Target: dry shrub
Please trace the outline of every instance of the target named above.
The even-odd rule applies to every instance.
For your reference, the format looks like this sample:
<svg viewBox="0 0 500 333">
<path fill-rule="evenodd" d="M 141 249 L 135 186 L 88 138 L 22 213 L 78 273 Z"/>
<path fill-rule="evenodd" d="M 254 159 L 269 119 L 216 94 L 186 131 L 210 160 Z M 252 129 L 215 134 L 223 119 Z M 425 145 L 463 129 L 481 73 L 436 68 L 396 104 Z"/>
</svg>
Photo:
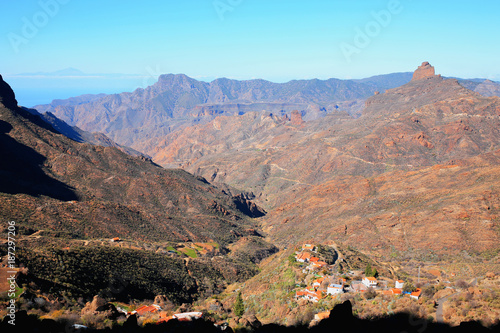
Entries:
<svg viewBox="0 0 500 333">
<path fill-rule="evenodd" d="M 84 325 L 92 328 L 99 329 L 104 329 L 108 327 L 111 328 L 111 323 L 106 317 L 106 315 L 102 314 L 93 314 L 87 313 L 81 317 L 81 319 Z"/>
</svg>

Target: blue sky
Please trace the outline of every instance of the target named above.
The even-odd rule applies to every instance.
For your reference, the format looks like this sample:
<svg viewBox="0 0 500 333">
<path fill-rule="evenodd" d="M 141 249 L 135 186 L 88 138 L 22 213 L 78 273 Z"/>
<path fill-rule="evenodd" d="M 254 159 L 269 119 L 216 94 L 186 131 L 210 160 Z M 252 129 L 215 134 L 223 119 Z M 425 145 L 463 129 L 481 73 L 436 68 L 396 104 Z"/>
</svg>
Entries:
<svg viewBox="0 0 500 333">
<path fill-rule="evenodd" d="M 306 78 L 361 78 L 379 74 L 414 70 L 422 61 L 429 61 L 440 74 L 467 78 L 478 77 L 500 80 L 500 69 L 498 65 L 500 26 L 498 20 L 500 1 L 360 0 L 190 0 L 184 1 L 70 0 L 3 1 L 0 24 L 0 73 L 8 78 L 14 74 L 33 72 L 51 72 L 70 67 L 89 73 L 126 73 L 140 76 L 126 84 L 140 86 L 155 81 L 142 78 L 163 73 L 183 73 L 195 78 L 208 80 L 218 77 L 241 79 L 261 78 L 277 82 Z M 373 13 L 380 13 L 379 21 Z"/>
</svg>

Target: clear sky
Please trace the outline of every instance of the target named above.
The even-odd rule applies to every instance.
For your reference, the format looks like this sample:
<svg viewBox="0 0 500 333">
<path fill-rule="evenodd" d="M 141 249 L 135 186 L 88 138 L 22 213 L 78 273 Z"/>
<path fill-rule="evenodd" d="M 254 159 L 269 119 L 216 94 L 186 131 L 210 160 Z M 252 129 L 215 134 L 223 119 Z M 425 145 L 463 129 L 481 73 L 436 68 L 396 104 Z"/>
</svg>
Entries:
<svg viewBox="0 0 500 333">
<path fill-rule="evenodd" d="M 122 73 L 146 76 L 164 73 L 183 73 L 195 78 L 208 80 L 218 77 L 241 79 L 261 78 L 277 82 L 306 78 L 360 78 L 386 73 L 412 71 L 423 61 L 429 61 L 441 75 L 467 78 L 480 77 L 500 80 L 499 54 L 500 48 L 500 1 L 490 0 L 463 1 L 459 0 L 195 0 L 178 1 L 168 0 L 34 0 L 12 1 L 1 0 L 0 28 L 0 73 L 6 76 L 30 72 L 50 72 L 72 67 L 87 73 Z"/>
</svg>

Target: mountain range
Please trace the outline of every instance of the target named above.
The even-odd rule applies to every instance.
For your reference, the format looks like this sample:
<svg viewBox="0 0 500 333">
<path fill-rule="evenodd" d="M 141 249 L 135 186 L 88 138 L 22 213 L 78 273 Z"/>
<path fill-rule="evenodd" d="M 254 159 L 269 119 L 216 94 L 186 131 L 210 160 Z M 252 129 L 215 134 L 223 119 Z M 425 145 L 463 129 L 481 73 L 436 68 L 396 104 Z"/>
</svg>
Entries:
<svg viewBox="0 0 500 333">
<path fill-rule="evenodd" d="M 184 75 L 161 75 L 157 83 L 145 89 L 140 88 L 131 93 L 126 93 L 101 96 L 90 95 L 63 101 L 57 100 L 49 105 L 39 105 L 34 108 L 43 113 L 48 111 L 72 126 L 77 126 L 84 130 L 102 132 L 118 143 L 135 149 L 149 155 L 150 150 L 155 147 L 155 140 L 179 128 L 199 123 L 206 123 L 219 115 L 240 115 L 247 112 L 264 110 L 277 114 L 283 115 L 296 109 L 301 111 L 306 119 L 316 119 L 341 107 L 354 114 L 359 111 L 363 100 L 375 92 L 398 86 L 408 81 L 411 77 L 411 73 L 397 73 L 360 80 L 297 80 L 281 84 L 260 80 L 239 81 L 221 78 L 208 83 L 195 80 Z"/>
<path fill-rule="evenodd" d="M 257 202 L 270 213 L 260 222 L 275 243 L 287 246 L 311 239 L 318 241 L 328 239 L 384 254 L 392 252 L 455 254 L 463 250 L 478 253 L 497 247 L 499 239 L 497 215 L 499 185 L 494 176 L 499 167 L 499 124 L 500 98 L 485 97 L 466 88 L 457 79 L 445 79 L 431 72 L 406 84 L 368 98 L 361 116 L 357 119 L 339 109 L 318 120 L 304 121 L 298 111 L 289 116 L 279 116 L 266 112 L 251 112 L 238 116 L 220 116 L 207 124 L 201 124 L 171 133 L 158 142 L 151 157 L 162 165 L 182 168 L 215 183 L 222 183 L 254 193 Z"/>
<path fill-rule="evenodd" d="M 380 212 L 386 210 L 387 193 L 381 198 L 373 193 L 382 193 L 375 185 L 379 176 L 389 174 L 404 186 L 405 173 L 421 172 L 430 179 L 455 165 L 459 168 L 474 165 L 479 160 L 491 167 L 496 166 L 497 132 L 497 99 L 488 97 L 498 93 L 498 83 L 486 80 L 447 79 L 435 74 L 432 66 L 426 62 L 413 73 L 398 73 L 359 80 L 306 80 L 277 84 L 262 80 L 239 81 L 220 78 L 209 83 L 197 81 L 184 75 L 162 75 L 153 86 L 130 93 L 100 96 L 91 95 L 37 107 L 83 129 L 102 131 L 121 144 L 128 145 L 151 156 L 153 161 L 167 167 L 182 168 L 223 188 L 227 186 L 247 194 L 270 213 L 261 220 L 274 242 L 286 246 L 315 235 L 339 241 L 353 223 L 358 226 L 350 239 L 357 244 L 362 239 L 376 248 L 406 250 L 408 242 L 397 234 L 415 223 L 414 236 L 422 246 L 411 247 L 448 253 L 439 242 L 433 247 L 428 244 L 429 235 L 422 231 L 429 228 L 406 207 L 395 209 L 391 216 L 398 216 L 399 222 L 383 233 L 369 221 L 379 219 Z M 326 217 L 331 208 L 323 202 L 329 197 L 322 194 L 319 202 L 311 201 L 331 183 L 338 187 L 368 186 L 368 194 L 341 195 L 334 191 L 329 199 L 338 206 L 339 215 L 332 221 Z M 472 246 L 464 236 L 471 237 L 474 224 L 470 223 L 450 234 L 456 251 Z M 435 226 L 451 228 L 442 215 L 418 205 L 419 212 L 427 211 L 425 219 L 438 218 Z M 497 233 L 490 233 L 487 238 L 471 247 L 475 251 L 481 251 L 491 246 L 497 239 Z M 442 200 L 438 200 L 443 211 L 460 211 L 454 215 L 469 216 L 462 204 L 450 209 Z M 488 217 L 488 230 L 495 230 L 495 216 L 490 209 Z M 424 202 L 432 202 L 438 194 L 430 189 Z M 354 211 L 370 211 L 373 217 L 353 215 Z M 361 199 L 360 206 L 341 204 Z M 367 232 L 361 226 L 369 222 L 371 232 Z M 457 183 L 452 179 L 445 178 L 449 186 Z M 408 197 L 420 196 L 407 190 Z M 374 238 L 371 231 L 384 236 Z M 479 213 L 477 219 L 487 218 Z M 449 177 L 458 177 L 453 172 Z"/>
<path fill-rule="evenodd" d="M 243 292 L 257 300 L 273 288 L 269 272 L 280 272 L 279 280 L 291 272 L 289 258 L 296 247 L 305 243 L 329 244 L 348 269 L 359 269 L 367 262 L 373 263 L 383 274 L 397 278 L 401 272 L 397 262 L 450 262 L 462 258 L 492 266 L 500 264 L 500 181 L 500 102 L 498 84 L 493 81 L 450 79 L 435 74 L 435 68 L 425 61 L 415 72 L 385 75 L 362 80 L 306 80 L 277 84 L 262 80 L 240 81 L 219 79 L 206 84 L 181 75 L 163 75 L 155 85 L 129 93 L 110 95 L 86 95 L 31 109 L 19 107 L 13 91 L 0 76 L 0 177 L 0 219 L 15 221 L 19 232 L 17 259 L 28 267 L 28 273 L 20 277 L 42 292 L 89 298 L 126 278 L 127 288 L 112 297 L 126 301 L 163 295 L 177 304 L 207 298 L 215 294 L 232 291 L 231 283 L 240 282 Z M 297 284 L 293 276 L 289 288 L 281 290 L 287 294 Z M 233 294 L 220 297 L 227 302 L 237 297 Z"/>
</svg>

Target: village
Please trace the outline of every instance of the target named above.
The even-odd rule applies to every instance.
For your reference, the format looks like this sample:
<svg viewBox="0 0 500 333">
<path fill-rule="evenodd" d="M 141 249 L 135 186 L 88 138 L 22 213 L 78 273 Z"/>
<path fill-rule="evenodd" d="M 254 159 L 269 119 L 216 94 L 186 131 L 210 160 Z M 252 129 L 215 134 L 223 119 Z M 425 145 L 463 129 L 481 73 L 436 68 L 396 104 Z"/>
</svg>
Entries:
<svg viewBox="0 0 500 333">
<path fill-rule="evenodd" d="M 351 271 L 343 273 L 333 273 L 333 266 L 324 261 L 321 261 L 317 252 L 317 247 L 312 244 L 304 244 L 300 250 L 295 253 L 295 259 L 303 267 L 302 272 L 308 274 L 313 274 L 315 278 L 310 285 L 303 289 L 296 291 L 296 299 L 304 299 L 315 303 L 329 295 L 335 296 L 345 293 L 380 293 L 386 295 L 403 296 L 407 296 L 418 301 L 422 292 L 420 288 L 409 287 L 405 288 L 405 281 L 401 280 L 392 281 L 385 278 L 379 281 L 377 278 L 378 273 L 369 266 L 365 272 L 357 271 Z M 326 272 L 331 272 L 328 274 L 323 274 Z M 362 274 L 366 276 L 361 277 Z"/>
</svg>

